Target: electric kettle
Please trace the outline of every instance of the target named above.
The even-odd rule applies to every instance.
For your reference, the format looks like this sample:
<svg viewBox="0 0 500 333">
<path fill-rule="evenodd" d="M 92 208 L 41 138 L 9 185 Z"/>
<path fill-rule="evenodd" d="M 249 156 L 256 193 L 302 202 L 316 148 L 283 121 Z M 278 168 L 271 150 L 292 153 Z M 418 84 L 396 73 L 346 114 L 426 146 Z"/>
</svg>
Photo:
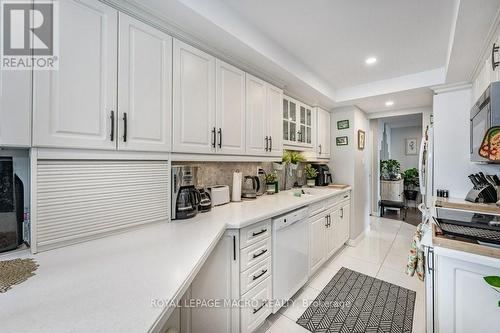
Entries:
<svg viewBox="0 0 500 333">
<path fill-rule="evenodd" d="M 242 193 L 242 197 L 245 198 L 249 198 L 253 199 L 257 197 L 257 192 L 259 191 L 260 185 L 260 181 L 258 177 L 254 176 L 245 176 L 243 180 Z"/>
</svg>

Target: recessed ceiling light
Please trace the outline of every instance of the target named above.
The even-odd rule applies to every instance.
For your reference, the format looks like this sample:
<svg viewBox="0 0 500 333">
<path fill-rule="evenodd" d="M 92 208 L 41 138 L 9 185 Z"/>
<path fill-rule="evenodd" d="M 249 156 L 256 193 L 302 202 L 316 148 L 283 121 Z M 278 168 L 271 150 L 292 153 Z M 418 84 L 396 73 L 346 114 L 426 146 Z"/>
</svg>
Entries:
<svg viewBox="0 0 500 333">
<path fill-rule="evenodd" d="M 367 65 L 371 65 L 376 63 L 377 62 L 377 58 L 373 57 L 370 57 L 366 59 L 365 62 Z"/>
<path fill-rule="evenodd" d="M 388 101 L 384 103 L 386 104 L 384 105 L 389 106 L 393 106 L 394 105 L 394 101 Z"/>
</svg>

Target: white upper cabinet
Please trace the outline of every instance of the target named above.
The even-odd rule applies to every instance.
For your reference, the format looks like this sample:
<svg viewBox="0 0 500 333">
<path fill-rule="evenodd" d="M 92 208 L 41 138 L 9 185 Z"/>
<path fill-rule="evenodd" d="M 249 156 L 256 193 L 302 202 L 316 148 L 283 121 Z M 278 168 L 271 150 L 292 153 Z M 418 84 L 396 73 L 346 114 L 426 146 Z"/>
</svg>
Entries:
<svg viewBox="0 0 500 333">
<path fill-rule="evenodd" d="M 290 97 L 284 95 L 282 105 L 282 124 L 283 132 L 282 136 L 285 145 L 296 147 L 309 148 L 313 148 L 314 119 L 313 108 Z"/>
<path fill-rule="evenodd" d="M 215 119 L 215 58 L 204 52 L 197 49 L 174 38 L 173 48 L 173 151 L 187 153 L 208 153 L 215 152 L 217 137 Z"/>
<path fill-rule="evenodd" d="M 0 146 L 30 147 L 31 141 L 31 72 L 27 70 L 12 70 L 6 71 L 0 69 Z"/>
<path fill-rule="evenodd" d="M 245 155 L 245 93 L 245 72 L 233 66 L 218 60 L 216 62 L 216 125 L 217 131 L 216 146 L 217 152 L 222 154 Z"/>
<path fill-rule="evenodd" d="M 66 0 L 59 2 L 60 24 L 62 28 L 59 32 L 60 42 L 59 71 L 34 71 L 33 108 L 33 146 L 77 148 L 116 149 L 116 128 L 112 120 L 112 113 L 116 119 L 117 100 L 117 11 L 97 0 Z"/>
<path fill-rule="evenodd" d="M 316 132 L 317 135 L 316 140 L 316 145 L 315 149 L 317 158 L 323 158 L 328 159 L 330 158 L 331 144 L 331 134 L 330 113 L 320 108 L 316 108 L 316 117 L 317 121 Z"/>
<path fill-rule="evenodd" d="M 269 139 L 268 150 L 268 154 L 272 156 L 281 157 L 283 150 L 283 131 L 282 112 L 283 91 L 278 88 L 268 84 L 267 89 L 267 112 L 266 112 L 268 119 L 268 133 Z"/>
<path fill-rule="evenodd" d="M 278 157 L 282 155 L 283 143 L 282 138 L 283 134 L 282 125 L 282 98 L 283 94 L 282 90 L 269 84 L 264 81 L 249 74 L 246 74 L 246 96 L 247 100 L 246 115 L 246 119 L 247 123 L 246 128 L 247 147 L 246 151 L 248 155 L 271 156 Z"/>
<path fill-rule="evenodd" d="M 246 150 L 247 154 L 254 155 L 266 155 L 269 145 L 269 138 L 267 125 L 270 115 L 266 114 L 267 104 L 267 83 L 247 73 L 246 78 Z"/>
<path fill-rule="evenodd" d="M 125 150 L 148 151 L 170 151 L 171 141 L 172 70 L 172 37 L 150 26 L 124 14 L 120 13 L 119 18 L 119 61 L 118 84 L 118 134 L 117 139 L 119 149 Z"/>
</svg>

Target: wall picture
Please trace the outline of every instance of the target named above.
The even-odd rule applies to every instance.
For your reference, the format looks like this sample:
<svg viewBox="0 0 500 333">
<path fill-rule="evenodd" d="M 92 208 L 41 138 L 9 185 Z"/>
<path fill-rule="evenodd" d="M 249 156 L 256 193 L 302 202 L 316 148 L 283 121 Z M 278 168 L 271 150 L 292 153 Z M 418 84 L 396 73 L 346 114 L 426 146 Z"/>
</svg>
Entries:
<svg viewBox="0 0 500 333">
<path fill-rule="evenodd" d="M 365 132 L 361 130 L 358 130 L 358 148 L 359 150 L 363 150 L 365 147 Z"/>
<path fill-rule="evenodd" d="M 405 152 L 406 150 L 406 155 L 416 155 L 417 153 L 417 139 L 415 138 L 407 138 L 406 141 L 406 147 Z"/>
<path fill-rule="evenodd" d="M 336 137 L 336 145 L 339 146 L 344 146 L 348 145 L 348 138 L 347 136 L 344 136 L 340 137 Z"/>
<path fill-rule="evenodd" d="M 347 129 L 349 128 L 349 120 L 339 120 L 341 121 L 337 121 L 337 128 L 338 130 Z"/>
</svg>

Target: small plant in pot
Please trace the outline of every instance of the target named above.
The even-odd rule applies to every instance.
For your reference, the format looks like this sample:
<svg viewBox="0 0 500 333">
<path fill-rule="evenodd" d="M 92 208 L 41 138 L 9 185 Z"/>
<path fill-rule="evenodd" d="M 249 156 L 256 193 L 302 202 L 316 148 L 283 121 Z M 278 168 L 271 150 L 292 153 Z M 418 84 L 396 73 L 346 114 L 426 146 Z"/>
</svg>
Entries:
<svg viewBox="0 0 500 333">
<path fill-rule="evenodd" d="M 268 173 L 265 175 L 266 187 L 266 193 L 269 194 L 274 194 L 275 192 L 275 185 L 277 181 L 278 178 L 276 172 L 270 172 L 272 173 Z"/>
<path fill-rule="evenodd" d="M 305 167 L 305 171 L 307 180 L 307 186 L 312 187 L 316 186 L 315 185 L 315 179 L 318 173 L 318 171 L 314 168 L 313 168 L 311 164 L 307 164 Z"/>
<path fill-rule="evenodd" d="M 380 163 L 380 176 L 382 180 L 399 180 L 400 178 L 400 164 L 397 160 L 391 159 L 387 160 L 382 160 Z"/>
<path fill-rule="evenodd" d="M 404 193 L 407 200 L 411 200 L 413 201 L 417 199 L 418 194 L 418 190 L 415 189 L 419 186 L 419 174 L 417 169 L 415 168 L 411 168 L 406 170 L 405 170 L 402 174 L 404 181 L 405 189 Z"/>
</svg>

